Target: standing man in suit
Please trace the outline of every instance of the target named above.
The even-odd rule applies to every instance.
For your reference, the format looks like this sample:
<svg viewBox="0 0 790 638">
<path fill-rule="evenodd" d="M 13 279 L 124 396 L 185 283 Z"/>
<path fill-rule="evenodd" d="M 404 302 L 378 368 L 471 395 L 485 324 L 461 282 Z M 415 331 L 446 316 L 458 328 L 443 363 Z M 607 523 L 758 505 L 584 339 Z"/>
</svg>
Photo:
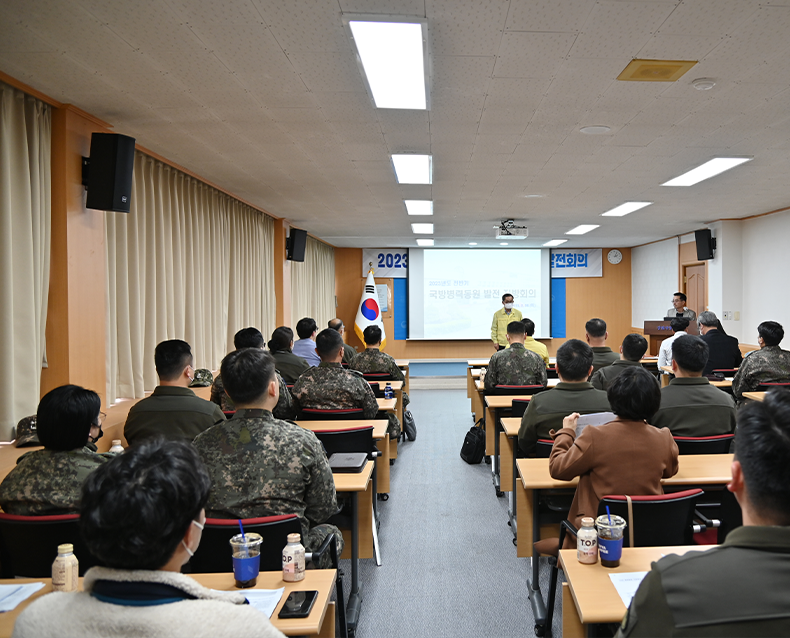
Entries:
<svg viewBox="0 0 790 638">
<path fill-rule="evenodd" d="M 491 328 L 491 338 L 497 351 L 508 348 L 507 333 L 508 324 L 514 321 L 522 321 L 522 315 L 520 311 L 514 308 L 514 299 L 513 295 L 509 293 L 505 293 L 502 297 L 503 308 L 494 313 Z"/>
<path fill-rule="evenodd" d="M 676 292 L 673 296 L 672 303 L 674 307 L 668 310 L 665 316 L 670 317 L 686 318 L 690 321 L 694 321 L 697 317 L 696 312 L 686 307 L 685 306 L 687 299 L 686 295 L 681 292 Z"/>
<path fill-rule="evenodd" d="M 709 356 L 708 361 L 703 371 L 703 376 L 710 375 L 714 369 L 727 369 L 739 367 L 742 361 L 742 356 L 739 348 L 737 339 L 727 335 L 717 328 L 720 324 L 716 315 L 710 311 L 703 311 L 699 316 L 698 321 L 703 340 L 709 345 Z"/>
</svg>

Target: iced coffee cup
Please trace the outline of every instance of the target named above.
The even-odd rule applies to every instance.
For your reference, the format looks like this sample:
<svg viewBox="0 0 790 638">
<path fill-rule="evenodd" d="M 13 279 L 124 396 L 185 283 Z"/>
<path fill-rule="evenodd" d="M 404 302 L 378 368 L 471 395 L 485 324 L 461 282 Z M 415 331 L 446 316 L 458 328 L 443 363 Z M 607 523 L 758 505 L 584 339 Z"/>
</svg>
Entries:
<svg viewBox="0 0 790 638">
<path fill-rule="evenodd" d="M 248 588 L 256 585 L 260 567 L 260 548 L 263 539 L 258 533 L 248 533 L 244 536 L 237 534 L 229 540 L 232 550 L 233 571 L 237 588 Z"/>
<path fill-rule="evenodd" d="M 598 540 L 599 552 L 602 566 L 611 568 L 619 566 L 622 553 L 623 543 L 623 536 L 626 525 L 626 521 L 621 517 L 616 515 L 604 515 L 599 516 L 596 520 L 596 526 L 598 534 Z"/>
</svg>

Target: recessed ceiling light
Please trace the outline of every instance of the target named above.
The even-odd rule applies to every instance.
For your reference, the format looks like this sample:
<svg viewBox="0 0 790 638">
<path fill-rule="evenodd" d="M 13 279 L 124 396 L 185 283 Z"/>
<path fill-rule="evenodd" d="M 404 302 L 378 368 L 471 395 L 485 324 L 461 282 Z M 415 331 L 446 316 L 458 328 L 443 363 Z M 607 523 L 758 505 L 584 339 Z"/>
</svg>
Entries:
<svg viewBox="0 0 790 638">
<path fill-rule="evenodd" d="M 576 227 L 565 233 L 567 235 L 581 235 L 589 232 L 599 227 L 599 225 L 580 225 Z"/>
<path fill-rule="evenodd" d="M 500 242 L 500 245 L 502 246 L 506 246 L 509 244 L 506 242 Z"/>
<path fill-rule="evenodd" d="M 690 186 L 712 177 L 753 159 L 752 157 L 719 157 L 711 160 L 677 177 L 662 184 L 664 186 Z"/>
<path fill-rule="evenodd" d="M 692 85 L 695 89 L 703 91 L 712 89 L 716 84 L 714 80 L 710 78 L 699 78 L 692 81 Z"/>
<path fill-rule="evenodd" d="M 542 198 L 546 196 L 542 194 L 541 194 L 525 194 L 520 197 L 527 198 Z"/>
<path fill-rule="evenodd" d="M 433 215 L 433 202 L 429 200 L 404 200 L 407 210 L 408 215 Z"/>
<path fill-rule="evenodd" d="M 467 245 L 473 246 L 477 246 L 478 244 L 475 242 L 471 242 Z"/>
<path fill-rule="evenodd" d="M 409 22 L 380 21 L 373 21 L 367 20 L 349 20 L 348 23 L 369 88 L 377 108 L 412 109 L 427 109 L 426 79 L 424 53 L 424 24 L 413 20 Z"/>
<path fill-rule="evenodd" d="M 425 247 L 430 246 L 434 246 L 434 239 L 417 239 L 416 242 L 418 246 L 422 246 Z"/>
<path fill-rule="evenodd" d="M 652 202 L 626 202 L 602 214 L 602 216 L 616 216 L 621 217 L 636 211 L 652 204 Z"/>
<path fill-rule="evenodd" d="M 432 178 L 431 155 L 404 154 L 391 155 L 398 183 L 403 184 L 432 184 Z"/>
<path fill-rule="evenodd" d="M 413 233 L 418 234 L 432 234 L 434 225 L 431 223 L 412 223 L 411 225 Z"/>
<path fill-rule="evenodd" d="M 580 128 L 581 133 L 592 135 L 598 135 L 607 133 L 611 131 L 611 129 L 609 126 L 601 125 L 591 125 Z"/>
<path fill-rule="evenodd" d="M 542 245 L 546 247 L 551 247 L 560 245 L 568 241 L 567 239 L 555 239 L 547 242 Z"/>
</svg>

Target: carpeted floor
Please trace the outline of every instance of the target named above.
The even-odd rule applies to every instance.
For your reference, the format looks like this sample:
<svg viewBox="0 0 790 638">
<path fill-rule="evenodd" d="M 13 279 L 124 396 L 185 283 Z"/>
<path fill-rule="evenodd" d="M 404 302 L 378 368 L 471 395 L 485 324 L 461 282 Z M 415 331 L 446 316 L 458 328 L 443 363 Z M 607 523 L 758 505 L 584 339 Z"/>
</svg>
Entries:
<svg viewBox="0 0 790 638">
<path fill-rule="evenodd" d="M 390 500 L 380 503 L 381 525 L 379 535 L 383 565 L 377 568 L 374 559 L 360 561 L 360 578 L 363 585 L 363 599 L 357 634 L 359 638 L 400 638 L 422 636 L 462 638 L 467 637 L 510 638 L 535 635 L 526 582 L 530 559 L 518 558 L 507 521 L 507 497 L 496 498 L 488 464 L 468 465 L 458 456 L 465 434 L 472 425 L 469 400 L 464 390 L 411 390 L 411 408 L 418 426 L 417 441 L 401 443 L 398 459 L 392 468 Z M 561 636 L 561 609 L 559 600 L 554 623 L 554 636 Z M 350 580 L 350 561 L 342 561 L 347 586 Z M 548 586 L 548 567 L 542 569 L 544 596 Z"/>
</svg>

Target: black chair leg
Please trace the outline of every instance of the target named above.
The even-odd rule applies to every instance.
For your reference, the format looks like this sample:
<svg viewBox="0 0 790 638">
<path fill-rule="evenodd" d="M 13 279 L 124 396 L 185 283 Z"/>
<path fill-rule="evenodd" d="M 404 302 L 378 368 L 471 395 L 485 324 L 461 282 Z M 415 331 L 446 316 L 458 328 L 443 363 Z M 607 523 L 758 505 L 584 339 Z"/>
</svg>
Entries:
<svg viewBox="0 0 790 638">
<path fill-rule="evenodd" d="M 348 628 L 346 616 L 346 609 L 344 597 L 343 573 L 339 568 L 339 559 L 336 538 L 330 546 L 330 555 L 332 563 L 337 571 L 336 586 L 336 596 L 337 614 L 339 625 L 339 638 L 348 638 Z"/>
<path fill-rule="evenodd" d="M 552 629 L 553 617 L 556 599 L 556 588 L 558 579 L 559 567 L 559 555 L 555 563 L 552 567 L 549 586 L 547 610 L 545 625 L 545 631 L 546 635 L 552 635 Z M 562 549 L 566 536 L 566 530 L 575 535 L 576 531 L 575 527 L 567 521 L 562 521 L 560 527 L 559 548 Z"/>
</svg>

